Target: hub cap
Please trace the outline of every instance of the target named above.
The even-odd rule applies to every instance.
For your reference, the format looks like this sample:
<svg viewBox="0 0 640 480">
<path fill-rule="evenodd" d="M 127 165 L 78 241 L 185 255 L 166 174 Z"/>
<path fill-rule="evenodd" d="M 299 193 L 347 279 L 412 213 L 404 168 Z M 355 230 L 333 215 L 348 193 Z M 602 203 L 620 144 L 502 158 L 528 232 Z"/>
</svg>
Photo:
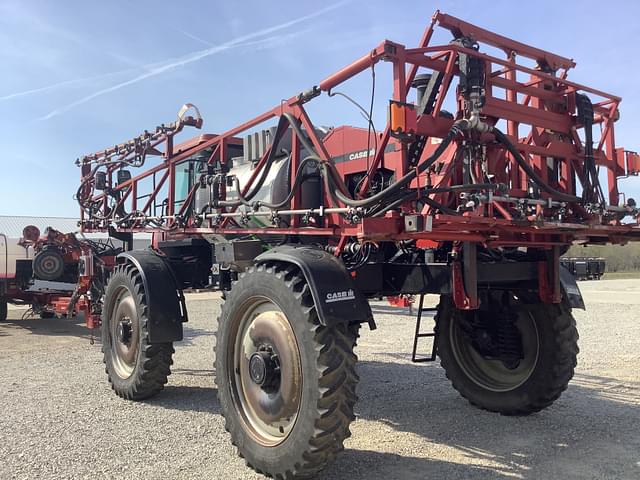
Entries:
<svg viewBox="0 0 640 480">
<path fill-rule="evenodd" d="M 266 390 L 269 389 L 275 390 L 279 386 L 280 378 L 279 358 L 272 350 L 267 347 L 262 347 L 263 349 L 250 356 L 249 363 L 249 374 L 254 383 L 262 387 Z"/>
<path fill-rule="evenodd" d="M 134 299 L 129 290 L 125 287 L 121 287 L 117 293 L 110 320 L 110 342 L 113 353 L 113 363 L 114 369 L 118 376 L 123 379 L 129 378 L 133 374 L 137 359 L 139 341 L 139 325 L 136 306 Z"/>
<path fill-rule="evenodd" d="M 230 373 L 230 380 L 235 403 L 243 421 L 257 441 L 266 446 L 274 446 L 285 440 L 291 431 L 298 415 L 302 393 L 302 379 L 300 355 L 294 333 L 285 315 L 279 307 L 269 300 L 259 297 L 251 299 L 239 312 L 235 330 L 235 344 L 229 351 L 229 360 L 233 362 L 233 369 Z"/>
</svg>

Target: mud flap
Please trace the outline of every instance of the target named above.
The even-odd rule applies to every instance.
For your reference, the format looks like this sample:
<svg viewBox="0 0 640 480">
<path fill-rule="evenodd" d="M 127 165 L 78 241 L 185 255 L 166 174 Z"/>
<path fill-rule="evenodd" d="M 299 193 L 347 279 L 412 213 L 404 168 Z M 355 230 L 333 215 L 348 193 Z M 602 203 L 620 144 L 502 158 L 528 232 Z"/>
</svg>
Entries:
<svg viewBox="0 0 640 480">
<path fill-rule="evenodd" d="M 283 245 L 268 250 L 254 259 L 256 263 L 275 261 L 290 263 L 300 268 L 310 288 L 321 324 L 330 326 L 340 323 L 368 323 L 373 326 L 373 316 L 367 299 L 355 286 L 354 281 L 342 262 L 328 252 L 314 247 L 299 245 Z"/>
<path fill-rule="evenodd" d="M 143 283 L 148 311 L 149 323 L 147 327 L 149 343 L 165 343 L 183 340 L 183 328 L 182 323 L 187 321 L 187 311 L 184 296 L 178 286 L 175 276 L 170 267 L 168 261 L 155 251 L 150 248 L 145 250 L 136 250 L 122 253 L 117 257 L 119 262 L 128 262 L 134 265 L 139 272 Z"/>
<path fill-rule="evenodd" d="M 576 308 L 585 310 L 585 305 L 575 277 L 566 267 L 560 265 L 559 272 L 560 282 L 563 298 L 565 298 L 571 308 Z"/>
</svg>

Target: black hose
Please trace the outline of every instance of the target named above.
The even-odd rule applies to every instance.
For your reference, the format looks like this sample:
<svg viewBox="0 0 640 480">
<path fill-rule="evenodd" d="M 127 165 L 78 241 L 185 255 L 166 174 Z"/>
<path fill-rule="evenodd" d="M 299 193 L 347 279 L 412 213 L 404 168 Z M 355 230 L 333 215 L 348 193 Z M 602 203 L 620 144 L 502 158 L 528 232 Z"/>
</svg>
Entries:
<svg viewBox="0 0 640 480">
<path fill-rule="evenodd" d="M 337 187 L 335 191 L 331 191 L 339 201 L 350 207 L 367 207 L 384 199 L 389 195 L 398 191 L 404 186 L 411 182 L 418 174 L 423 172 L 436 162 L 456 136 L 463 130 L 468 128 L 468 120 L 458 120 L 453 125 L 447 135 L 438 146 L 432 155 L 424 162 L 419 165 L 393 184 L 383 190 L 372 196 L 361 200 L 356 200 L 343 193 L 346 189 L 342 180 L 336 177 L 335 167 L 331 163 L 323 162 L 331 172 L 329 182 L 333 181 L 332 187 Z M 316 154 L 315 150 L 306 137 L 299 126 L 296 119 L 288 113 L 285 113 L 293 129 L 300 140 L 307 150 Z"/>
<path fill-rule="evenodd" d="M 257 183 L 252 189 L 251 191 L 244 196 L 239 195 L 239 198 L 243 198 L 244 200 L 249 201 L 255 196 L 262 187 L 270 171 L 272 165 L 275 160 L 279 144 L 282 137 L 287 128 L 286 124 L 288 119 L 280 117 L 273 140 L 272 141 L 268 157 L 262 169 L 262 171 Z"/>
<path fill-rule="evenodd" d="M 444 214 L 455 215 L 459 213 L 455 210 L 445 206 L 435 201 L 428 197 L 424 197 L 420 199 L 422 201 L 433 208 L 435 208 L 441 210 Z"/>
<path fill-rule="evenodd" d="M 466 184 L 456 185 L 445 187 L 428 188 L 428 187 L 424 189 L 425 193 L 429 194 L 436 193 L 445 193 L 464 192 L 476 190 L 490 190 L 494 191 L 498 190 L 502 190 L 507 187 L 503 184 L 485 183 L 481 183 L 475 184 Z"/>
<path fill-rule="evenodd" d="M 256 202 L 253 206 L 255 208 L 262 206 L 272 209 L 278 209 L 288 204 L 292 199 L 298 187 L 310 177 L 303 174 L 303 170 L 308 163 L 316 163 L 320 159 L 315 156 L 310 156 L 303 159 L 297 169 L 293 185 L 290 187 L 290 191 L 286 198 L 277 203 L 272 203 L 260 201 Z"/>
<path fill-rule="evenodd" d="M 218 206 L 227 207 L 236 207 L 241 205 L 252 206 L 251 199 L 259 192 L 267 178 L 273 164 L 276 158 L 279 143 L 287 127 L 288 118 L 281 116 L 274 135 L 267 159 L 263 167 L 257 182 L 246 195 L 242 195 L 237 178 L 235 183 L 237 192 L 236 191 L 238 199 L 233 201 L 220 201 L 216 202 Z"/>
<path fill-rule="evenodd" d="M 555 189 L 546 183 L 525 160 L 513 144 L 505 134 L 495 127 L 491 127 L 490 131 L 495 137 L 498 142 L 502 143 L 513 156 L 518 164 L 535 184 L 539 186 L 543 190 L 557 199 L 562 201 L 571 202 L 582 202 L 582 198 L 562 192 Z"/>
<path fill-rule="evenodd" d="M 303 170 L 308 163 L 321 161 L 320 157 L 310 156 L 302 160 L 294 176 L 294 184 L 290 187 L 290 191 L 286 198 L 277 203 L 271 203 L 263 201 L 259 201 L 251 202 L 241 194 L 238 178 L 235 178 L 234 185 L 238 199 L 233 201 L 221 201 L 217 202 L 218 205 L 224 207 L 232 207 L 242 205 L 248 206 L 256 209 L 262 206 L 273 209 L 281 208 L 289 203 L 295 194 L 296 190 L 302 182 L 306 181 L 310 177 L 303 174 Z"/>
<path fill-rule="evenodd" d="M 459 133 L 470 128 L 470 122 L 465 119 L 456 121 L 431 156 L 397 181 L 374 195 L 360 200 L 352 199 L 342 179 L 332 163 L 321 161 L 313 145 L 302 129 L 297 119 L 289 113 L 284 113 L 281 118 L 266 167 L 270 168 L 276 149 L 276 141 L 278 141 L 284 127 L 283 118 L 287 121 L 303 146 L 311 155 L 305 158 L 305 161 L 319 161 L 326 189 L 334 203 L 341 202 L 350 207 L 367 207 L 385 200 L 391 195 L 395 194 L 420 174 L 433 165 Z M 546 192 L 560 200 L 570 202 L 580 202 L 581 198 L 557 190 L 546 183 L 527 162 L 505 134 L 495 127 L 491 127 L 489 131 L 494 135 L 497 141 L 504 145 L 531 180 Z M 426 189 L 425 194 L 463 191 L 473 189 L 500 189 L 497 184 L 470 184 L 431 189 Z M 290 193 L 284 201 L 276 204 L 260 203 L 266 208 L 279 208 L 289 202 L 293 196 L 293 192 L 300 184 L 302 171 L 299 167 Z M 446 213 L 456 213 L 455 211 L 427 197 L 423 197 L 425 203 Z M 248 201 L 252 198 L 248 195 L 233 202 L 220 202 L 220 206 L 236 206 L 242 203 L 252 206 Z M 265 180 L 267 174 L 263 173 L 261 177 L 261 181 L 252 191 L 252 197 Z M 402 202 L 396 200 L 392 202 L 393 208 Z"/>
<path fill-rule="evenodd" d="M 378 217 L 383 216 L 386 212 L 391 210 L 401 205 L 407 201 L 413 200 L 417 199 L 417 191 L 411 191 L 410 193 L 402 196 L 386 205 L 382 205 L 368 212 L 369 215 L 373 217 Z"/>
<path fill-rule="evenodd" d="M 337 190 L 336 195 L 344 204 L 353 207 L 364 207 L 370 205 L 383 199 L 389 195 L 398 191 L 412 181 L 418 175 L 433 165 L 444 152 L 449 145 L 462 129 L 464 121 L 457 121 L 453 126 L 431 156 L 425 161 L 409 172 L 393 184 L 374 195 L 365 199 L 359 200 L 355 200 L 347 197 Z"/>
<path fill-rule="evenodd" d="M 413 190 L 388 204 L 382 206 L 382 209 L 378 208 L 374 208 L 370 213 L 375 217 L 381 216 L 388 211 L 399 206 L 406 201 L 413 200 L 421 200 L 433 207 L 439 209 L 444 213 L 453 214 L 460 213 L 428 197 L 428 195 L 439 193 L 445 193 L 464 192 L 476 190 L 501 190 L 505 188 L 504 184 L 497 184 L 485 183 L 483 184 L 469 184 L 457 185 L 446 187 L 426 188 L 421 191 L 425 196 L 418 198 L 418 190 Z"/>
</svg>

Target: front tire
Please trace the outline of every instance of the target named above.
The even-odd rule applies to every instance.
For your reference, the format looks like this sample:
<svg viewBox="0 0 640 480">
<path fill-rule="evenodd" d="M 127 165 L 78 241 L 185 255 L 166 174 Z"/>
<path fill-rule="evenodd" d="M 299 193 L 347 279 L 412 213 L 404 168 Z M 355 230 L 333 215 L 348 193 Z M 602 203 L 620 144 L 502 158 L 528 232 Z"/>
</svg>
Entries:
<svg viewBox="0 0 640 480">
<path fill-rule="evenodd" d="M 525 415 L 537 412 L 551 405 L 567 387 L 577 363 L 578 345 L 578 334 L 570 308 L 564 304 L 527 303 L 517 303 L 512 308 L 516 330 L 507 331 L 507 327 L 492 325 L 485 331 L 477 331 L 479 321 L 474 323 L 473 317 L 476 313 L 457 310 L 449 297 L 443 296 L 439 305 L 436 318 L 439 356 L 443 367 L 454 388 L 472 404 L 483 409 L 507 415 Z M 489 332 L 502 343 L 507 335 L 519 334 L 521 345 L 521 359 L 507 351 L 500 360 L 481 352 L 478 342 L 491 342 L 490 335 L 484 332 Z M 499 315 L 495 312 L 489 312 L 491 322 L 501 322 Z"/>
<path fill-rule="evenodd" d="M 216 335 L 216 382 L 226 429 L 230 432 L 232 441 L 249 466 L 259 472 L 281 479 L 311 478 L 322 470 L 343 448 L 343 441 L 350 436 L 349 425 L 354 418 L 353 409 L 357 399 L 355 391 L 358 377 L 355 371 L 356 357 L 353 352 L 359 325 L 341 324 L 329 327 L 320 325 L 309 287 L 296 266 L 274 264 L 253 266 L 233 285 L 223 305 Z"/>
<path fill-rule="evenodd" d="M 145 291 L 140 273 L 133 265 L 127 264 L 117 266 L 109 280 L 106 290 L 103 308 L 101 332 L 105 369 L 113 389 L 118 396 L 131 400 L 141 400 L 151 397 L 162 390 L 167 382 L 174 351 L 172 343 L 152 344 L 148 343 L 148 310 Z"/>
</svg>

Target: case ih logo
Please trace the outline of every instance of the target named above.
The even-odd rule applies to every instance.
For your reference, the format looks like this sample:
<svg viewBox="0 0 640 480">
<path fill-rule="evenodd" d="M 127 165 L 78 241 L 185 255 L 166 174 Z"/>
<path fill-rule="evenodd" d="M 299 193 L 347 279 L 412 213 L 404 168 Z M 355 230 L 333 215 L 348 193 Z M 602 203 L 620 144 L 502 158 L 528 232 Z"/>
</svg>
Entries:
<svg viewBox="0 0 640 480">
<path fill-rule="evenodd" d="M 354 292 L 351 288 L 347 291 L 342 291 L 330 293 L 327 293 L 325 302 L 330 303 L 349 300 L 355 300 Z"/>
<path fill-rule="evenodd" d="M 375 149 L 370 149 L 367 155 L 367 151 L 366 149 L 361 151 L 352 153 L 348 155 L 348 160 L 354 160 L 364 158 L 375 155 Z"/>
</svg>

